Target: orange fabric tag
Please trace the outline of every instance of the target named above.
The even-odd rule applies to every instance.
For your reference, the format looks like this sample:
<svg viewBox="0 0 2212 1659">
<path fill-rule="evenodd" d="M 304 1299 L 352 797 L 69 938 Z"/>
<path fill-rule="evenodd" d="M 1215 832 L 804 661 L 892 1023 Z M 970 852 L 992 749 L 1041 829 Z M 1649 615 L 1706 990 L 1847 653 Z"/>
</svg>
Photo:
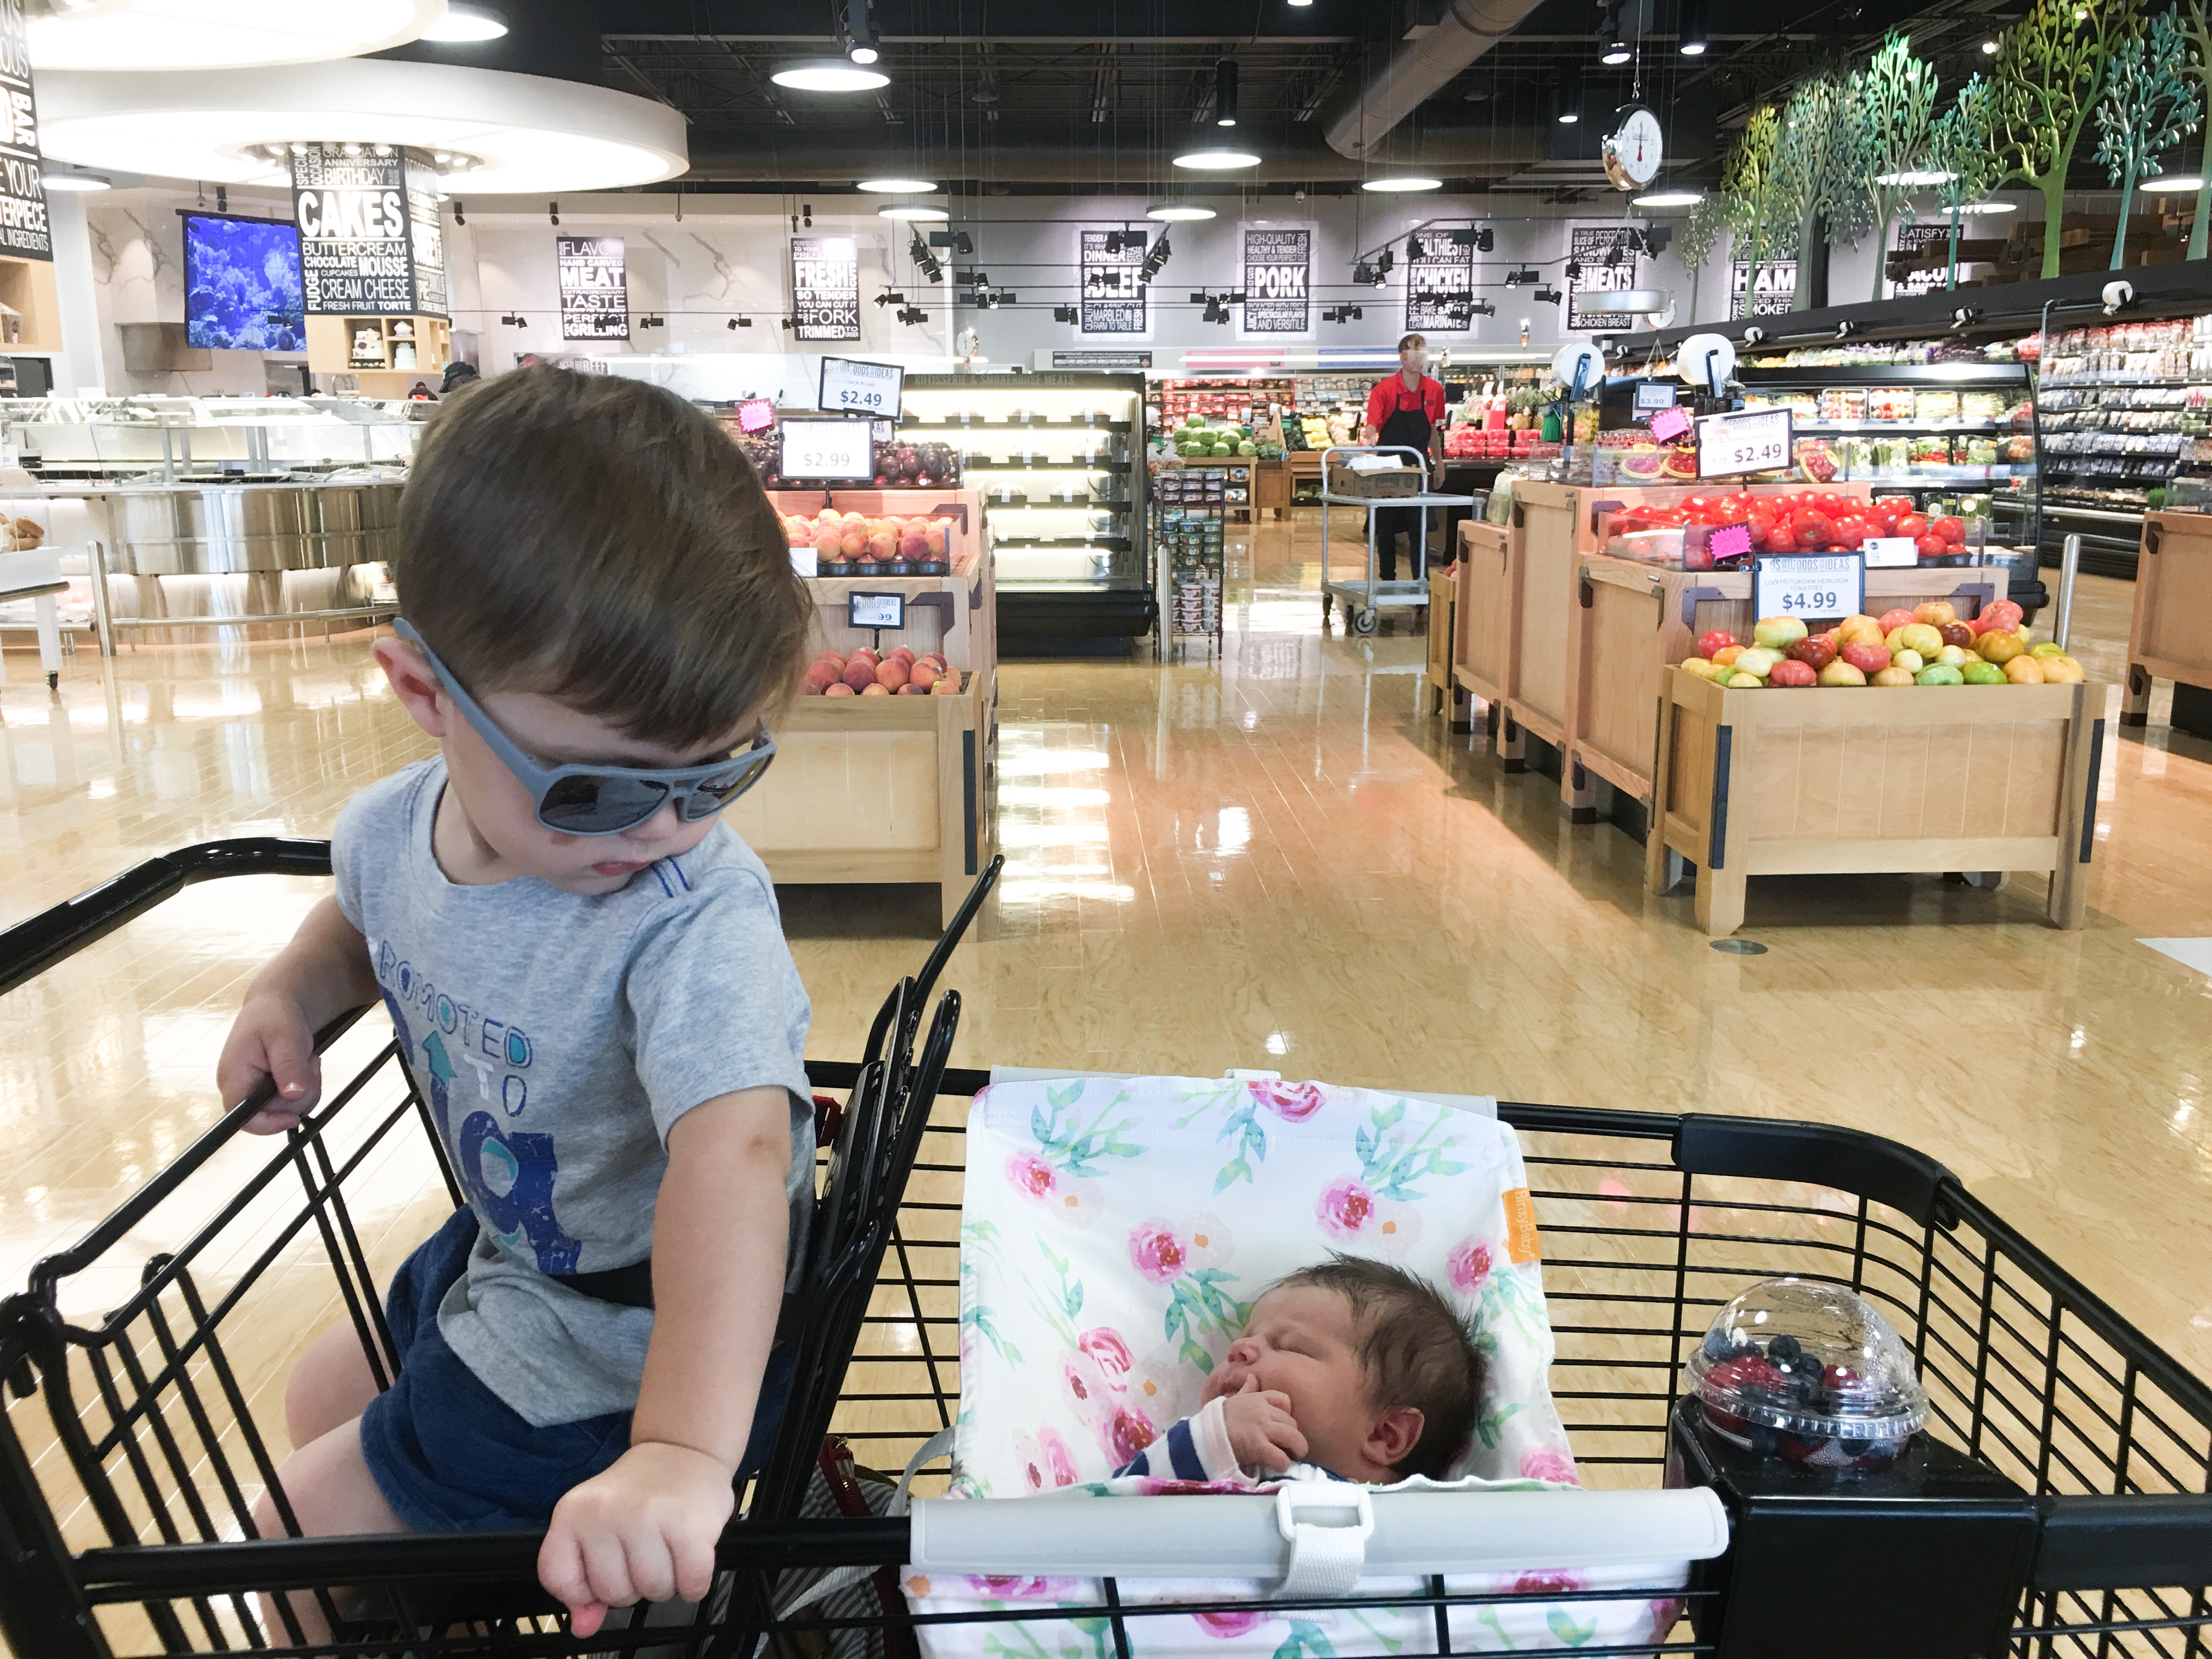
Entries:
<svg viewBox="0 0 2212 1659">
<path fill-rule="evenodd" d="M 1540 1243 L 1530 1191 L 1525 1188 L 1509 1190 L 1503 1196 L 1506 1223 L 1506 1247 L 1510 1260 L 1516 1265 L 1541 1259 Z"/>
</svg>

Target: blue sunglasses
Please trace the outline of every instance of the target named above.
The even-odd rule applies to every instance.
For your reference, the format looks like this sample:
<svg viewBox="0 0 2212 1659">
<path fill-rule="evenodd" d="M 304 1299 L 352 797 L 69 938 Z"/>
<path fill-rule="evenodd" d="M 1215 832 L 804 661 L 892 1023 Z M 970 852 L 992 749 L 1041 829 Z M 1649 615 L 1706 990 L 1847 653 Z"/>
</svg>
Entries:
<svg viewBox="0 0 2212 1659">
<path fill-rule="evenodd" d="M 610 836 L 635 828 L 672 803 L 681 818 L 693 823 L 720 811 L 759 781 L 775 756 L 776 747 L 764 728 L 747 750 L 721 760 L 682 768 L 638 768 L 571 763 L 546 768 L 530 757 L 479 707 L 415 629 L 405 619 L 394 619 L 394 631 L 421 651 L 468 722 L 532 796 L 537 820 L 550 830 L 574 836 Z"/>
</svg>

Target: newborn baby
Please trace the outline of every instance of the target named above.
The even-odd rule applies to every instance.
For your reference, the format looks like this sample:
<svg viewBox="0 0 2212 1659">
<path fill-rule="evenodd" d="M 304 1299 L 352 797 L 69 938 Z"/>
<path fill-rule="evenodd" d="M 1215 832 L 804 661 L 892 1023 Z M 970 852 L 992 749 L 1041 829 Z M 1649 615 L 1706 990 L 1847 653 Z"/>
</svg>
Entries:
<svg viewBox="0 0 2212 1659">
<path fill-rule="evenodd" d="M 1271 1286 L 1252 1306 L 1248 1322 L 1205 1386 L 1202 1409 L 1176 1424 L 1115 1474 L 1199 1480 L 1330 1478 L 1383 1485 L 1413 1475 L 1442 1477 L 1467 1440 L 1483 1387 L 1482 1362 L 1468 1329 L 1445 1298 L 1421 1279 L 1382 1262 L 1334 1255 L 1327 1262 L 1291 1273 Z"/>
</svg>

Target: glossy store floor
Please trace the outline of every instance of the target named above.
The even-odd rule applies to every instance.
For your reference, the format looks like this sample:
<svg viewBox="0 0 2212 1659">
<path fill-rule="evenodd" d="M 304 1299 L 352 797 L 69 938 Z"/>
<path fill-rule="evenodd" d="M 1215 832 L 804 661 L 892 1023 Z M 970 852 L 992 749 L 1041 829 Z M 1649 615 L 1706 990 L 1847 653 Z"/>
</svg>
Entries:
<svg viewBox="0 0 2212 1659">
<path fill-rule="evenodd" d="M 945 979 L 967 999 L 957 1060 L 1217 1074 L 1228 1066 L 1582 1105 L 1809 1117 L 1896 1137 L 1932 1154 L 2199 1374 L 2211 1374 L 2212 980 L 2136 941 L 2212 933 L 2212 747 L 2170 731 L 2162 693 L 2150 726 L 2107 746 L 2088 926 L 2064 933 L 2040 921 L 2040 877 L 1984 894 L 1928 878 L 1754 881 L 1743 957 L 1714 951 L 1689 922 L 1689 901 L 1645 895 L 1639 846 L 1612 825 L 1569 826 L 1549 777 L 1502 774 L 1485 746 L 1424 716 L 1423 644 L 1407 619 L 1372 641 L 1348 641 L 1321 625 L 1317 527 L 1310 515 L 1231 538 L 1230 632 L 1218 660 L 1011 663 L 1004 668 L 995 816 L 1007 877 Z M 0 920 L 48 907 L 157 852 L 223 836 L 325 833 L 351 791 L 427 751 L 356 639 L 74 656 L 53 698 L 17 652 L 0 694 Z M 195 888 L 0 1004 L 0 1290 L 19 1287 L 35 1257 L 77 1237 L 217 1117 L 212 1063 L 242 985 L 319 891 L 319 883 L 259 878 Z M 937 911 L 929 889 L 787 889 L 785 921 L 814 1006 L 814 1054 L 852 1056 L 884 990 L 927 952 Z M 2075 636 L 2094 678 L 2118 676 L 2131 589 L 2085 578 Z"/>
</svg>

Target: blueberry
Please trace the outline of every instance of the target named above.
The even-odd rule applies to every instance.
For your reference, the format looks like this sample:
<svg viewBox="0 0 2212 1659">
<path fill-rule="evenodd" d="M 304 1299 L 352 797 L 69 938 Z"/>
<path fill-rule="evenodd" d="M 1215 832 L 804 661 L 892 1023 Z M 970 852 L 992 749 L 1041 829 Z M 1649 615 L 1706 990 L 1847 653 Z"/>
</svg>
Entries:
<svg viewBox="0 0 2212 1659">
<path fill-rule="evenodd" d="M 1802 1362 L 1804 1354 L 1802 1346 L 1794 1336 L 1784 1334 L 1774 1338 L 1768 1345 L 1767 1357 L 1778 1365 L 1792 1366 Z"/>
<path fill-rule="evenodd" d="M 1723 1326 L 1716 1326 L 1710 1329 L 1702 1345 L 1707 1358 L 1717 1363 L 1736 1357 L 1735 1346 Z"/>
<path fill-rule="evenodd" d="M 1747 1437 L 1750 1449 L 1755 1455 L 1764 1457 L 1772 1457 L 1778 1455 L 1780 1450 L 1783 1437 L 1780 1431 L 1767 1425 L 1755 1425 L 1751 1427 Z"/>
</svg>

